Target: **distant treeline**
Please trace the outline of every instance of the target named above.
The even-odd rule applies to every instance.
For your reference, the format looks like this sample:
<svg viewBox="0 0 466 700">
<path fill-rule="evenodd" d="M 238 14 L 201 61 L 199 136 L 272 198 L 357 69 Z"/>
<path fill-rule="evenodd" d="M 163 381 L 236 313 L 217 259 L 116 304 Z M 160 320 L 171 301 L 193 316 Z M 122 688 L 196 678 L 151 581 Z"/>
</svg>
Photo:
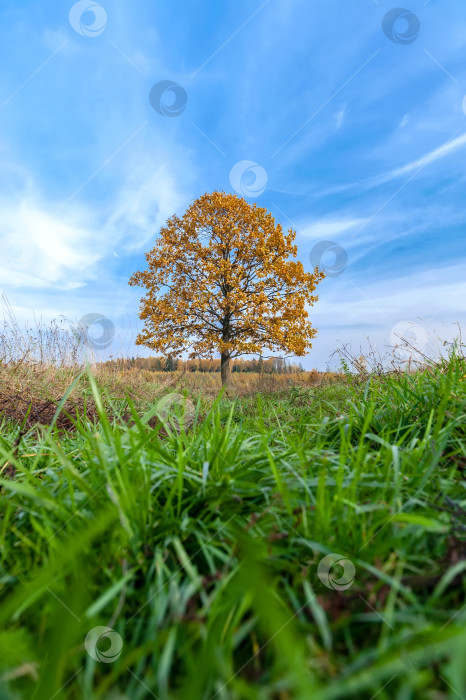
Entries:
<svg viewBox="0 0 466 700">
<path fill-rule="evenodd" d="M 188 372 L 202 372 L 207 373 L 220 372 L 220 359 L 201 359 L 185 360 L 155 356 L 146 358 L 120 358 L 108 361 L 102 364 L 120 369 L 137 369 L 160 372 L 171 372 L 175 371 Z M 294 374 L 305 371 L 301 364 L 293 363 L 281 358 L 271 358 L 267 359 L 259 358 L 250 360 L 238 359 L 232 361 L 232 372 L 242 372 L 276 374 Z"/>
</svg>

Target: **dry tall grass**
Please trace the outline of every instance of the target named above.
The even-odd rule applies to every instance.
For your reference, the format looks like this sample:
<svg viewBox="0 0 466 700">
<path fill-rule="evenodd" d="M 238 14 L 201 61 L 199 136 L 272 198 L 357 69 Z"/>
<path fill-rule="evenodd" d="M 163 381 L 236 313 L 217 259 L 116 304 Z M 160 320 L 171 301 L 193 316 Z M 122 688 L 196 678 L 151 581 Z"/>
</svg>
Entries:
<svg viewBox="0 0 466 700">
<path fill-rule="evenodd" d="M 61 422 L 65 428 L 70 424 L 66 415 L 85 410 L 92 415 L 94 411 L 88 375 L 83 370 L 87 363 L 103 394 L 114 400 L 123 400 L 128 396 L 136 407 L 144 410 L 162 395 L 170 391 L 185 393 L 195 400 L 200 397 L 209 401 L 217 396 L 221 390 L 220 373 L 193 372 L 189 371 L 160 372 L 128 367 L 123 363 L 97 363 L 92 355 L 92 348 L 82 342 L 82 338 L 66 322 L 52 323 L 47 326 L 38 321 L 35 327 L 21 329 L 10 312 L 4 322 L 0 334 L 0 414 L 19 420 L 26 419 L 28 425 L 51 420 L 58 405 L 73 382 L 78 380 L 67 400 Z M 282 391 L 292 386 L 315 387 L 328 382 L 341 381 L 341 375 L 330 372 L 321 373 L 314 370 L 288 374 L 233 372 L 228 396 L 232 398 L 260 393 L 272 393 Z"/>
</svg>

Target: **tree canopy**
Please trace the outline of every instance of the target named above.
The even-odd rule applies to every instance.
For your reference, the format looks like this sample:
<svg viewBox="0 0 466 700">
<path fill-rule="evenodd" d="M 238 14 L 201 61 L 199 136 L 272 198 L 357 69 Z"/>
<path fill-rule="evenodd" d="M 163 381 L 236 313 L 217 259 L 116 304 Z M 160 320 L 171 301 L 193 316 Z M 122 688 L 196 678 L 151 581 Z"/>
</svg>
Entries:
<svg viewBox="0 0 466 700">
<path fill-rule="evenodd" d="M 144 322 L 144 328 L 137 338 L 136 343 L 175 357 L 190 348 L 190 357 L 213 357 L 216 353 L 221 355 L 222 384 L 229 381 L 231 359 L 243 354 L 264 354 L 264 350 L 275 351 L 301 356 L 309 349 L 316 332 L 308 320 L 307 308 L 317 301 L 314 291 L 324 274 L 316 269 L 310 274 L 296 258 L 295 232 L 291 229 L 285 234 L 270 212 L 235 195 L 222 192 L 214 192 L 203 195 L 193 202 L 182 217 L 174 215 L 168 219 L 153 247 L 146 255 L 147 269 L 133 274 L 129 283 L 146 288 L 146 295 L 141 299 L 140 317 Z"/>
</svg>

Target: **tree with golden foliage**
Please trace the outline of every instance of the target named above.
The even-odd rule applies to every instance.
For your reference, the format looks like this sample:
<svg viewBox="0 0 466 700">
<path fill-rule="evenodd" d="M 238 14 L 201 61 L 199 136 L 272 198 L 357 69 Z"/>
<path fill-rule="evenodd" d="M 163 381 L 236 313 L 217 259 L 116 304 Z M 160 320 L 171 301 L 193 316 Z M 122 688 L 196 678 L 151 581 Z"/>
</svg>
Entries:
<svg viewBox="0 0 466 700">
<path fill-rule="evenodd" d="M 168 219 L 151 251 L 146 254 L 147 270 L 131 275 L 130 284 L 143 287 L 148 291 L 141 301 L 139 317 L 146 323 L 135 343 L 177 357 L 186 347 L 191 349 L 190 357 L 211 357 L 216 353 L 220 354 L 222 386 L 229 383 L 231 370 L 230 359 L 245 354 L 263 354 L 264 349 L 280 351 L 299 356 L 304 355 L 316 333 L 308 321 L 307 305 L 312 306 L 318 299 L 313 293 L 324 274 L 315 269 L 313 273 L 306 273 L 301 262 L 290 259 L 296 257 L 295 233 L 291 228 L 286 235 L 268 211 L 235 195 L 222 192 L 212 192 L 196 199 L 181 218 L 175 215 Z"/>
</svg>

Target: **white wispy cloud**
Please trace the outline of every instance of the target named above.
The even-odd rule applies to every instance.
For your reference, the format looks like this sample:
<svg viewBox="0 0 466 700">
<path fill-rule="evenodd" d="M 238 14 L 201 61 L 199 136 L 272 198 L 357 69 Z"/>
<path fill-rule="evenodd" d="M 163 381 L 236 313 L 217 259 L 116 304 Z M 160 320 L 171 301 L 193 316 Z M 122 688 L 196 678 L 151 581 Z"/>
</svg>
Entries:
<svg viewBox="0 0 466 700">
<path fill-rule="evenodd" d="M 2 215 L 0 222 L 0 283 L 3 290 L 23 288 L 44 289 L 54 286 L 58 289 L 69 290 L 84 286 L 89 283 L 98 283 L 102 273 L 98 266 L 105 258 L 121 251 L 128 253 L 144 251 L 149 241 L 154 240 L 167 218 L 186 204 L 187 198 L 178 179 L 165 160 L 155 167 L 150 160 L 142 158 L 133 166 L 126 160 L 127 169 L 121 180 L 121 185 L 104 205 L 74 202 L 62 209 L 42 194 L 31 173 L 22 173 L 22 188 L 19 183 L 8 199 L 0 200 Z M 106 284 L 112 283 L 107 277 Z"/>
<path fill-rule="evenodd" d="M 364 224 L 367 218 L 356 218 L 323 218 L 310 222 L 306 222 L 299 227 L 299 231 L 301 235 L 307 238 L 322 240 L 331 238 L 335 238 L 344 233 Z"/>
<path fill-rule="evenodd" d="M 50 206 L 27 196 L 16 202 L 12 201 L 0 203 L 2 214 L 0 222 L 0 260 L 2 287 L 18 287 L 45 288 L 55 285 L 61 289 L 73 289 L 82 285 L 104 252 L 103 247 L 95 237 L 95 232 L 89 224 L 89 217 L 84 210 L 73 209 L 73 221 L 62 216 L 54 215 Z"/>
<path fill-rule="evenodd" d="M 336 130 L 338 131 L 341 127 L 345 119 L 346 114 L 347 110 L 347 104 L 345 103 L 336 113 L 335 117 L 336 121 Z"/>
<path fill-rule="evenodd" d="M 385 183 L 424 168 L 434 162 L 446 157 L 447 156 L 462 148 L 466 145 L 466 132 L 447 141 L 437 148 L 429 151 L 422 156 L 416 159 L 411 161 L 400 167 L 392 169 L 382 175 L 375 178 L 371 181 L 372 185 L 377 185 Z"/>
<path fill-rule="evenodd" d="M 452 340 L 458 336 L 458 322 L 464 326 L 464 299 L 466 295 L 466 284 L 463 265 L 446 265 L 434 271 L 422 270 L 403 276 L 395 276 L 387 280 L 367 279 L 363 277 L 353 277 L 349 268 L 338 278 L 325 280 L 318 288 L 319 301 L 309 312 L 310 320 L 319 331 L 309 358 L 310 365 L 318 367 L 324 365 L 332 351 L 347 343 L 357 352 L 360 347 L 367 349 L 367 339 L 383 353 L 391 351 L 390 333 L 398 323 L 416 324 L 425 329 L 431 350 L 442 347 L 439 339 Z"/>
<path fill-rule="evenodd" d="M 148 242 L 154 240 L 156 236 L 168 217 L 179 210 L 181 206 L 186 204 L 188 199 L 175 175 L 166 164 L 159 164 L 154 171 L 153 163 L 142 161 L 138 166 L 131 170 L 129 175 L 117 193 L 114 210 L 110 213 L 103 226 L 103 233 L 107 239 L 120 242 L 126 252 L 138 252 L 144 249 Z"/>
</svg>

